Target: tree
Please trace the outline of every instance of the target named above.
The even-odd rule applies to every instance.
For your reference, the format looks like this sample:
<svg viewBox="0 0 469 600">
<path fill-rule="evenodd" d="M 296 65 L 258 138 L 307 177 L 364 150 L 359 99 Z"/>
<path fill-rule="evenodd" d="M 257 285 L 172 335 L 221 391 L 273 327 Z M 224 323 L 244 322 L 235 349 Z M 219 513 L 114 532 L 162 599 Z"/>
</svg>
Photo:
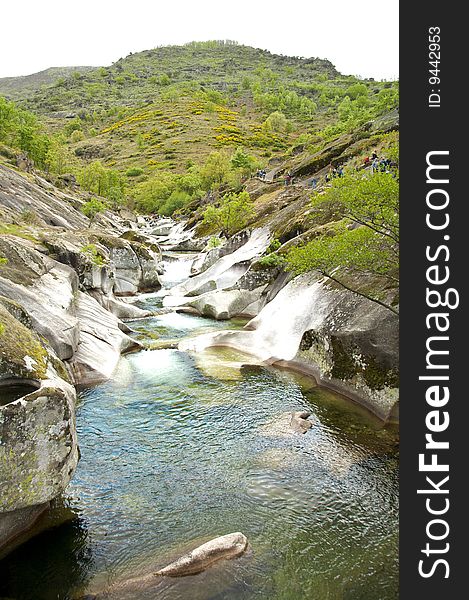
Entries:
<svg viewBox="0 0 469 600">
<path fill-rule="evenodd" d="M 243 149 L 238 147 L 231 157 L 231 164 L 232 168 L 236 169 L 241 171 L 243 176 L 249 176 L 255 168 L 257 161 L 255 157 L 246 153 Z"/>
<path fill-rule="evenodd" d="M 103 202 L 96 198 L 92 198 L 82 206 L 81 210 L 85 216 L 90 219 L 89 228 L 91 226 L 96 216 L 101 213 L 105 211 L 107 207 Z"/>
<path fill-rule="evenodd" d="M 226 183 L 231 169 L 230 159 L 228 155 L 222 152 L 214 151 L 210 153 L 200 171 L 203 187 L 207 190 L 214 188 L 219 188 L 224 183 Z"/>
<path fill-rule="evenodd" d="M 376 276 L 380 277 L 389 285 L 394 288 L 398 286 L 399 251 L 399 192 L 398 181 L 393 175 L 386 173 L 377 173 L 371 176 L 350 176 L 334 181 L 332 189 L 313 201 L 314 211 L 331 210 L 344 217 L 325 233 L 305 245 L 291 250 L 286 257 L 291 269 L 297 273 L 315 270 L 346 288 L 383 306 L 397 314 L 396 308 L 383 301 L 376 292 L 365 292 L 347 283 L 346 272 Z M 350 222 L 356 223 L 356 227 L 350 228 Z"/>
<path fill-rule="evenodd" d="M 94 161 L 88 165 L 79 173 L 78 178 L 79 183 L 83 188 L 96 194 L 110 199 L 115 204 L 120 204 L 124 198 L 125 190 L 125 179 L 119 171 L 105 168 L 100 161 Z"/>
<path fill-rule="evenodd" d="M 235 193 L 227 194 L 222 198 L 218 207 L 212 205 L 207 208 L 202 216 L 205 224 L 221 230 L 227 234 L 231 235 L 244 228 L 247 224 L 254 214 L 254 207 L 248 192 L 243 191 L 237 194 Z"/>
<path fill-rule="evenodd" d="M 264 130 L 271 131 L 277 133 L 287 131 L 289 124 L 288 120 L 282 112 L 277 111 L 270 114 L 268 118 L 264 121 L 263 126 Z"/>
</svg>

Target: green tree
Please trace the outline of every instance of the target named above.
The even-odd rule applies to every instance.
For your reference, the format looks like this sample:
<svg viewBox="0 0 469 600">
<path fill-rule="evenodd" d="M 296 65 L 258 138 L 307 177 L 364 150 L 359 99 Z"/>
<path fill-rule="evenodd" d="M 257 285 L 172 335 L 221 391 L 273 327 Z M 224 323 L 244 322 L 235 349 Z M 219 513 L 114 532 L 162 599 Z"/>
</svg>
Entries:
<svg viewBox="0 0 469 600">
<path fill-rule="evenodd" d="M 277 111 L 270 114 L 268 118 L 264 121 L 263 126 L 264 130 L 271 131 L 277 133 L 281 133 L 287 131 L 289 126 L 289 122 L 285 116 L 282 112 Z"/>
<path fill-rule="evenodd" d="M 237 194 L 235 193 L 226 194 L 221 200 L 218 207 L 212 205 L 208 206 L 204 212 L 203 218 L 204 223 L 229 235 L 231 235 L 244 228 L 254 215 L 254 209 L 252 201 L 247 191 L 243 191 Z"/>
<path fill-rule="evenodd" d="M 298 273 L 315 270 L 345 287 L 384 306 L 397 314 L 396 308 L 384 302 L 376 293 L 363 291 L 347 283 L 346 272 L 378 276 L 394 288 L 398 286 L 399 250 L 399 188 L 397 179 L 391 174 L 377 173 L 367 177 L 357 175 L 335 180 L 331 189 L 313 200 L 313 208 L 315 212 L 326 210 L 335 212 L 343 218 L 323 235 L 300 247 L 292 249 L 286 257 L 291 269 Z M 355 227 L 349 227 L 351 222 L 355 223 Z"/>
<path fill-rule="evenodd" d="M 81 209 L 84 215 L 90 219 L 89 228 L 91 226 L 95 218 L 98 214 L 102 213 L 106 210 L 106 206 L 103 202 L 96 198 L 92 198 L 83 205 Z"/>
<path fill-rule="evenodd" d="M 82 169 L 78 176 L 78 182 L 83 188 L 96 194 L 110 199 L 115 205 L 119 204 L 123 201 L 125 193 L 125 179 L 119 171 L 105 168 L 100 161 L 94 161 Z"/>
<path fill-rule="evenodd" d="M 216 151 L 210 153 L 200 171 L 203 186 L 206 190 L 219 188 L 222 184 L 227 182 L 230 173 L 231 167 L 230 157 L 225 153 Z"/>
<path fill-rule="evenodd" d="M 233 169 L 240 170 L 243 176 L 249 176 L 256 167 L 257 161 L 255 157 L 246 153 L 243 149 L 238 147 L 231 157 L 231 165 Z"/>
</svg>

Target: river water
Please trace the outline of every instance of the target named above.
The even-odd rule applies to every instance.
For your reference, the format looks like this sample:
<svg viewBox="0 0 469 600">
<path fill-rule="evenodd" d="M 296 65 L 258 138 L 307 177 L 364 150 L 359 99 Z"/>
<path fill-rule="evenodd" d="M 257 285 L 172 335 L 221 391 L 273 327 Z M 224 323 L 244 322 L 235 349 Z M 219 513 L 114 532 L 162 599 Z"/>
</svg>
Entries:
<svg viewBox="0 0 469 600">
<path fill-rule="evenodd" d="M 80 392 L 77 419 L 81 459 L 73 480 L 48 518 L 54 526 L 30 540 L 0 562 L 0 597 L 18 600 L 50 600 L 79 598 L 104 591 L 103 597 L 121 599 L 208 600 L 260 599 L 265 600 L 392 600 L 398 598 L 398 477 L 397 430 L 385 426 L 362 408 L 298 375 L 257 364 L 254 360 L 229 350 L 214 349 L 195 356 L 172 349 L 158 349 L 158 344 L 220 328 L 242 327 L 243 321 L 216 322 L 189 315 L 163 312 L 160 295 L 141 296 L 137 304 L 161 314 L 129 324 L 150 349 L 122 357 L 112 381 Z M 182 553 L 214 537 L 237 531 L 243 532 L 250 541 L 249 551 L 241 558 L 220 563 L 200 575 L 160 581 L 152 588 L 119 589 L 120 582 L 154 571 Z M 288 411 L 310 409 L 314 426 L 304 436 L 288 432 Z M 168 287 L 187 275 L 188 260 L 171 258 L 164 285 Z"/>
</svg>

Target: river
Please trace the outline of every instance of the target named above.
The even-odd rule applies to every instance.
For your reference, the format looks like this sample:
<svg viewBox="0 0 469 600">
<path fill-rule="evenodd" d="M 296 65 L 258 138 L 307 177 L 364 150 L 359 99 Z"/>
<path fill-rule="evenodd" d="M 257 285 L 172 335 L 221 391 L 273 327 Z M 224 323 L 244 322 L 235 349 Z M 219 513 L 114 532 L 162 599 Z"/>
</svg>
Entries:
<svg viewBox="0 0 469 600">
<path fill-rule="evenodd" d="M 160 293 L 140 296 L 138 306 L 157 312 L 155 316 L 130 323 L 136 337 L 147 345 L 147 350 L 122 357 L 112 381 L 80 391 L 77 418 L 81 460 L 64 499 L 57 503 L 48 518 L 53 527 L 37 535 L 0 562 L 0 597 L 22 600 L 50 600 L 80 598 L 107 588 L 111 584 L 157 569 L 182 552 L 219 535 L 241 530 L 251 544 L 244 557 L 220 563 L 201 575 L 161 581 L 155 588 L 130 594 L 110 593 L 109 598 L 155 598 L 167 600 L 303 600 L 395 600 L 398 596 L 398 477 L 397 430 L 386 426 L 362 408 L 296 374 L 258 364 L 253 359 L 225 349 L 213 349 L 194 356 L 161 345 L 211 330 L 244 326 L 242 321 L 217 322 L 190 315 L 163 311 Z M 190 263 L 184 256 L 168 256 L 164 286 L 169 287 L 187 276 Z M 287 412 L 309 409 L 315 426 L 304 435 L 289 433 Z"/>
</svg>

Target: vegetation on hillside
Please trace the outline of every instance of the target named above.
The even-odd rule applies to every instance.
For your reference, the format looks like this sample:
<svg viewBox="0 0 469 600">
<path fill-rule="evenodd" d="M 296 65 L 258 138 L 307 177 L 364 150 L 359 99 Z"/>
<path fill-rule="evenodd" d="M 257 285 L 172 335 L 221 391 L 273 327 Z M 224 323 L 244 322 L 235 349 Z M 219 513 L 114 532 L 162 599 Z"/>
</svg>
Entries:
<svg viewBox="0 0 469 600">
<path fill-rule="evenodd" d="M 27 108 L 40 117 L 50 133 L 49 147 L 44 151 L 35 150 L 37 165 L 57 174 L 74 173 L 83 188 L 108 198 L 113 206 L 129 202 L 144 210 L 170 214 L 214 186 L 236 189 L 243 180 L 276 156 L 287 157 L 293 147 L 300 145 L 313 153 L 335 136 L 352 129 L 397 105 L 398 93 L 397 83 L 366 80 L 340 75 L 329 61 L 276 55 L 266 51 L 239 45 L 230 41 L 210 41 L 158 48 L 130 55 L 105 68 L 66 70 L 51 84 L 39 87 L 23 96 L 21 111 Z M 180 180 L 180 176 L 203 181 L 196 186 Z M 12 147 L 30 149 L 27 143 L 13 140 Z M 209 181 L 211 168 L 220 171 L 213 181 Z"/>
</svg>

